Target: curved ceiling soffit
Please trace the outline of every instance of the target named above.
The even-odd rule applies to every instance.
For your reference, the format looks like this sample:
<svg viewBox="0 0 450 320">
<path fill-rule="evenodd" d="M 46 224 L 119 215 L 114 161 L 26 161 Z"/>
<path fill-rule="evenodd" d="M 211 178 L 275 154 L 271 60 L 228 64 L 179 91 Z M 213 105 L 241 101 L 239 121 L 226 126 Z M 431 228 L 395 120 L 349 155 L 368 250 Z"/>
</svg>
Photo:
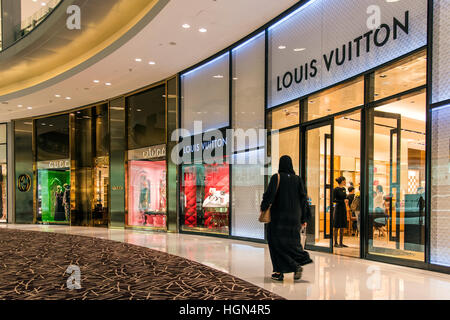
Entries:
<svg viewBox="0 0 450 320">
<path fill-rule="evenodd" d="M 126 43 L 154 19 L 170 0 L 64 0 L 53 12 L 50 16 L 26 37 L 0 53 L 0 101 L 5 101 L 33 93 L 58 83 L 71 77 L 100 61 Z M 69 30 L 66 26 L 68 15 L 65 10 L 71 5 L 78 5 L 81 9 L 81 30 Z M 100 21 L 98 17 L 102 17 Z"/>
</svg>

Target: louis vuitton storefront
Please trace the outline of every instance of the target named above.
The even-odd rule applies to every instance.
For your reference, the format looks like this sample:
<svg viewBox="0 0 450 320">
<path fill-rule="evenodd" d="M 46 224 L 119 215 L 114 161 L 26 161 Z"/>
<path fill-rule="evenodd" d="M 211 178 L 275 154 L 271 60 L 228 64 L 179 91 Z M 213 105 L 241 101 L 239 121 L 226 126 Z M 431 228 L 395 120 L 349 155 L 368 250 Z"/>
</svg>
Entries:
<svg viewBox="0 0 450 320">
<path fill-rule="evenodd" d="M 60 115 L 14 121 L 15 143 L 15 178 L 27 173 L 34 180 L 29 192 L 15 191 L 15 223 L 50 223 L 134 228 L 161 231 L 192 233 L 262 242 L 266 239 L 264 226 L 257 221 L 261 198 L 270 175 L 277 171 L 279 156 L 289 154 L 294 162 L 294 169 L 305 181 L 312 204 L 312 217 L 307 230 L 307 249 L 447 272 L 450 265 L 449 227 L 449 135 L 450 95 L 448 54 L 450 47 L 448 32 L 450 9 L 444 1 L 328 0 L 304 0 L 251 34 L 206 60 L 181 72 L 177 76 L 109 101 Z M 353 199 L 358 198 L 359 204 L 354 210 L 349 207 L 345 229 L 333 226 L 333 191 L 338 177 L 345 177 L 345 192 Z M 337 233 L 343 234 L 343 247 L 335 241 Z M 215 154 L 207 160 L 204 155 L 214 149 Z M 26 148 L 34 149 L 32 155 L 25 152 Z M 30 202 L 34 213 L 29 215 Z"/>
</svg>

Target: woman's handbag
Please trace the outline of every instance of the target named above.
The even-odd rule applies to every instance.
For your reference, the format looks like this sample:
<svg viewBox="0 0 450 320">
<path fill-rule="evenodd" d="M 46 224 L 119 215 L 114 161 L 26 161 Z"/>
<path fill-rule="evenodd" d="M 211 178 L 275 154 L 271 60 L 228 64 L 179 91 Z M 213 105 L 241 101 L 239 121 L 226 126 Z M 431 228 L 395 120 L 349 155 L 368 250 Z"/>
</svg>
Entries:
<svg viewBox="0 0 450 320">
<path fill-rule="evenodd" d="M 300 237 L 301 243 L 303 250 L 305 250 L 306 240 L 307 236 L 306 233 L 306 227 L 303 227 L 302 225 L 300 232 Z"/>
<path fill-rule="evenodd" d="M 270 223 L 271 221 L 271 212 L 270 212 L 272 204 L 270 204 L 268 209 L 264 211 L 261 211 L 260 214 L 259 218 L 259 222 L 264 223 Z M 278 191 L 280 180 L 280 175 L 278 172 L 277 177 L 278 178 L 276 192 Z"/>
</svg>

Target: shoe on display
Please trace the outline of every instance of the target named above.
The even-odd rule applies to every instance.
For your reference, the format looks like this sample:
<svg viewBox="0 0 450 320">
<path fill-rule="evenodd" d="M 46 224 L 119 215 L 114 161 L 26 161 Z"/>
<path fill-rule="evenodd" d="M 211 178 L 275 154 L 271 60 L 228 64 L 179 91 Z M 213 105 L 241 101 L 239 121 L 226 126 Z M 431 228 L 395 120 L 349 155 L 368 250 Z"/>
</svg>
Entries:
<svg viewBox="0 0 450 320">
<path fill-rule="evenodd" d="M 205 199 L 202 205 L 204 207 L 214 208 L 215 207 L 228 207 L 229 199 L 229 194 L 225 193 L 224 191 L 216 190 L 215 188 L 211 188 L 209 194 Z"/>
</svg>

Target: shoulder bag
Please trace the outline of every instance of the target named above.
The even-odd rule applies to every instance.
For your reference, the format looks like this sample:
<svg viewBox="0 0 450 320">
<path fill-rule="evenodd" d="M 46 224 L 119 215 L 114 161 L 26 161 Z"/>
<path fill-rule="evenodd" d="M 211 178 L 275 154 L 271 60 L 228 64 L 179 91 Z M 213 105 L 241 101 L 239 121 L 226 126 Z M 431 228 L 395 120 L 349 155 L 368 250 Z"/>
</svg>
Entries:
<svg viewBox="0 0 450 320">
<path fill-rule="evenodd" d="M 260 212 L 259 221 L 259 222 L 264 223 L 270 223 L 271 221 L 271 212 L 270 212 L 272 204 L 270 204 L 268 209 Z M 278 172 L 277 177 L 278 178 L 276 191 L 277 192 L 279 187 L 280 181 L 280 175 Z"/>
</svg>

